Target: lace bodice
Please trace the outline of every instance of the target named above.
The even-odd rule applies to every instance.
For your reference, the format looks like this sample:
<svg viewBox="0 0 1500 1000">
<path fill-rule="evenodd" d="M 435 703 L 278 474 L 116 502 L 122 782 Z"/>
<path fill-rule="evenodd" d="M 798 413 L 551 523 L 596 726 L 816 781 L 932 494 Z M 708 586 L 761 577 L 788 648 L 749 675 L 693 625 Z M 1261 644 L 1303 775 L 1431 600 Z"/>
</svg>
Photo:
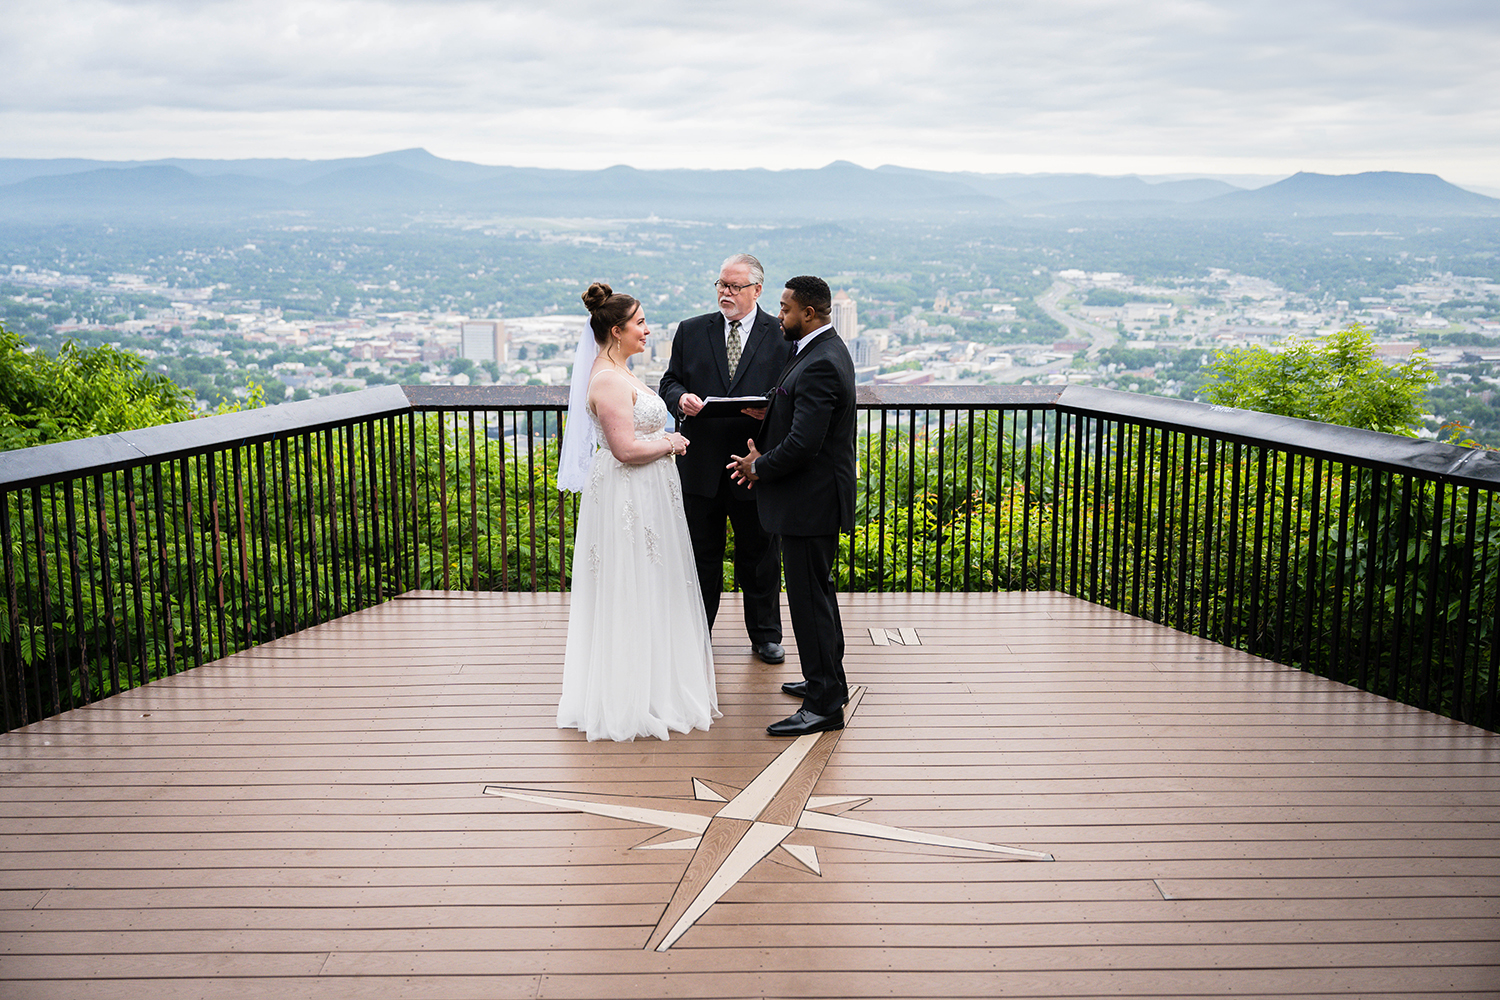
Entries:
<svg viewBox="0 0 1500 1000">
<path fill-rule="evenodd" d="M 636 439 L 641 440 L 656 440 L 663 437 L 670 414 L 661 398 L 648 389 L 637 389 L 635 402 L 633 408 L 633 423 Z M 591 407 L 588 413 L 594 425 L 597 440 L 603 445 L 605 439 L 602 425 L 597 414 Z"/>
</svg>

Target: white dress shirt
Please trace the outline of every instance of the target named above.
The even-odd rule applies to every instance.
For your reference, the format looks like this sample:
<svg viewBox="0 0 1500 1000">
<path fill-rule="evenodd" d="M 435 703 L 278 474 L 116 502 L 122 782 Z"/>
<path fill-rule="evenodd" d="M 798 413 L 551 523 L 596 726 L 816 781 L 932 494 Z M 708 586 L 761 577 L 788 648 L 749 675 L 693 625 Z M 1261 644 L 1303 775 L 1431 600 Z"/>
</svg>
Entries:
<svg viewBox="0 0 1500 1000">
<path fill-rule="evenodd" d="M 757 302 L 745 316 L 739 320 L 740 326 L 742 351 L 747 344 L 749 334 L 758 319 L 759 307 Z M 724 316 L 724 324 L 723 328 L 726 347 L 727 348 L 731 322 L 728 318 Z"/>
<path fill-rule="evenodd" d="M 832 328 L 833 324 L 830 322 L 799 339 L 795 343 L 795 353 L 799 353 L 805 346 L 822 333 Z M 758 475 L 757 467 L 759 459 L 758 457 L 751 465 L 751 472 Z"/>
<path fill-rule="evenodd" d="M 795 353 L 799 353 L 805 346 L 815 338 L 824 332 L 832 328 L 833 324 L 831 322 L 822 326 L 801 338 L 795 342 Z"/>
</svg>

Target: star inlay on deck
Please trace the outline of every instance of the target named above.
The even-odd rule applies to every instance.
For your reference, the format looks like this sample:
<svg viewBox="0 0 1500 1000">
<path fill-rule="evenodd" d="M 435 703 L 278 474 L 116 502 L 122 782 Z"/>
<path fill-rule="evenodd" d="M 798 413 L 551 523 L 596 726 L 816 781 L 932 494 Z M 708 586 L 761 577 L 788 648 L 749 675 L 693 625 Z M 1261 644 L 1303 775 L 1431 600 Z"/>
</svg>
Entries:
<svg viewBox="0 0 1500 1000">
<path fill-rule="evenodd" d="M 813 845 L 785 843 L 799 828 L 878 839 L 967 850 L 1041 861 L 1053 861 L 1051 854 L 908 830 L 852 819 L 843 814 L 871 800 L 867 797 L 815 797 L 811 794 L 842 736 L 842 730 L 799 736 L 744 789 L 732 789 L 732 799 L 695 777 L 692 800 L 620 796 L 584 797 L 501 786 L 486 786 L 485 794 L 633 821 L 692 835 L 686 838 L 650 839 L 635 849 L 694 851 L 684 875 L 645 948 L 665 952 L 744 875 L 774 852 L 779 852 L 813 874 L 822 874 Z M 846 726 L 851 723 L 867 688 L 856 684 L 845 708 Z M 712 814 L 683 810 L 688 802 L 716 804 Z"/>
</svg>

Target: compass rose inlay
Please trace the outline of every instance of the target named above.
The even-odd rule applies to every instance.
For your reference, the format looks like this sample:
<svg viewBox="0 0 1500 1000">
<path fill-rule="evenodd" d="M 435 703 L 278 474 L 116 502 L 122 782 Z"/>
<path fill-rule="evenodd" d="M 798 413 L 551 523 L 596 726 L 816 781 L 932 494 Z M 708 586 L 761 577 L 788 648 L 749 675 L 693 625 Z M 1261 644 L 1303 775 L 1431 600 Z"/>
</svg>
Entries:
<svg viewBox="0 0 1500 1000">
<path fill-rule="evenodd" d="M 821 869 L 814 846 L 785 842 L 799 829 L 939 847 L 955 848 L 1032 860 L 1053 861 L 1051 854 L 907 830 L 851 818 L 843 814 L 871 800 L 868 796 L 822 797 L 811 794 L 839 741 L 842 730 L 799 736 L 746 786 L 728 798 L 702 779 L 692 778 L 693 799 L 586 795 L 494 785 L 484 787 L 484 794 L 650 825 L 688 835 L 668 839 L 652 838 L 634 849 L 694 851 L 686 870 L 644 948 L 664 952 L 761 860 L 787 860 L 821 877 Z M 852 719 L 866 688 L 856 686 L 845 709 L 846 720 Z"/>
</svg>

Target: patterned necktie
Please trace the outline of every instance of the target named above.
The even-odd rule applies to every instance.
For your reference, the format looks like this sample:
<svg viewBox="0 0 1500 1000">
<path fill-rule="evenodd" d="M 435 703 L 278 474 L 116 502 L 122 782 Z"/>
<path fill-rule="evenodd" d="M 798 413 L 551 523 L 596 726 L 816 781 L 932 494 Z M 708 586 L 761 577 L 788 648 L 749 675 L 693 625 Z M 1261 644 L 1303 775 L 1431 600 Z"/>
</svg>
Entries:
<svg viewBox="0 0 1500 1000">
<path fill-rule="evenodd" d="M 741 354 L 740 321 L 731 321 L 727 342 L 728 365 L 729 377 L 731 381 L 733 380 Z"/>
</svg>

